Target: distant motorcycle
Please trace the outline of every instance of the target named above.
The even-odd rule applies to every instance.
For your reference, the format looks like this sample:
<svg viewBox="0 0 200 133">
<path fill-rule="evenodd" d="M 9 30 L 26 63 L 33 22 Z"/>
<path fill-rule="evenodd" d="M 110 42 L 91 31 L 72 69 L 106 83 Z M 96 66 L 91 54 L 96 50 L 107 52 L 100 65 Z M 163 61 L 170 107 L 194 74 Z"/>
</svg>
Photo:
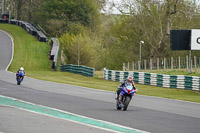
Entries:
<svg viewBox="0 0 200 133">
<path fill-rule="evenodd" d="M 17 85 L 20 85 L 23 80 L 24 76 L 24 73 L 23 72 L 19 72 L 16 79 L 17 81 Z"/>
<path fill-rule="evenodd" d="M 136 90 L 134 90 L 132 85 L 127 85 L 123 87 L 121 92 L 119 96 L 119 98 L 120 99 L 116 100 L 116 106 L 117 110 L 119 110 L 124 109 L 122 110 L 126 111 L 131 100 L 133 95 L 134 95 L 135 91 Z"/>
</svg>

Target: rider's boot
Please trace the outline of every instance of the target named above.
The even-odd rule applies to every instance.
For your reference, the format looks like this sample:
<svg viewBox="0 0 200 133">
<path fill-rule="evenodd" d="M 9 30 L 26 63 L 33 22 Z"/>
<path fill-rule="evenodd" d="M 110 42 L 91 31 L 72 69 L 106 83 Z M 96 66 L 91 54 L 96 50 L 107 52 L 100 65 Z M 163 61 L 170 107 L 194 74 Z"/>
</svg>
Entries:
<svg viewBox="0 0 200 133">
<path fill-rule="evenodd" d="M 115 94 L 115 100 L 118 100 L 118 96 L 119 97 L 116 91 Z"/>
</svg>

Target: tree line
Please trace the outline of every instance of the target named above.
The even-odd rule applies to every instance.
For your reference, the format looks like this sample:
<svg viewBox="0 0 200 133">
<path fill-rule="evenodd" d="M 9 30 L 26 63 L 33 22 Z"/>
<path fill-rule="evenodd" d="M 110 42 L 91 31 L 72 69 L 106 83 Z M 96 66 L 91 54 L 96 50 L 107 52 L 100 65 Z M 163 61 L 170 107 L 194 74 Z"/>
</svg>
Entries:
<svg viewBox="0 0 200 133">
<path fill-rule="evenodd" d="M 174 51 L 170 50 L 170 29 L 199 29 L 200 25 L 200 8 L 196 1 L 180 0 L 128 0 L 122 1 L 120 5 L 111 4 L 121 12 L 121 14 L 103 14 L 100 12 L 108 0 L 5 0 L 5 10 L 10 11 L 12 15 L 15 19 L 27 21 L 40 26 L 51 36 L 56 36 L 60 41 L 62 53 L 65 58 L 65 63 L 72 64 L 85 65 L 96 68 L 97 70 L 105 68 L 122 70 L 122 62 L 139 61 L 139 45 L 140 41 L 145 41 L 142 45 L 142 59 L 156 58 L 159 57 L 180 56 L 188 54 L 188 51 Z M 199 51 L 192 51 L 192 55 L 200 55 Z M 126 8 L 126 12 L 122 10 Z"/>
</svg>

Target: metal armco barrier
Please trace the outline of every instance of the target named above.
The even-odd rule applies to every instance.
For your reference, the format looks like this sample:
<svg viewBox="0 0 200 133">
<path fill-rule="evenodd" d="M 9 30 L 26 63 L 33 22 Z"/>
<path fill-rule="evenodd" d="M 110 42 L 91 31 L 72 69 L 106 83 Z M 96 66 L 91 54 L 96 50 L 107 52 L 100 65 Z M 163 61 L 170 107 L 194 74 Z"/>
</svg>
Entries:
<svg viewBox="0 0 200 133">
<path fill-rule="evenodd" d="M 29 33 L 37 37 L 37 39 L 41 42 L 48 42 L 48 39 L 44 33 L 38 28 L 32 24 L 25 21 L 11 19 L 10 24 L 12 24 L 20 26 L 23 28 Z M 4 19 L 0 19 L 0 23 L 9 23 L 9 21 Z"/>
<path fill-rule="evenodd" d="M 105 68 L 104 69 L 104 79 L 107 80 L 122 82 L 124 80 L 129 76 L 133 77 L 134 82 L 136 83 L 148 85 L 163 87 L 169 88 L 173 88 L 191 90 L 200 91 L 200 77 L 196 76 L 192 76 L 176 75 L 157 74 L 153 73 L 135 72 L 123 71 L 119 71 L 109 70 Z"/>
<path fill-rule="evenodd" d="M 53 60 L 52 67 L 52 69 L 53 67 L 55 71 L 57 66 L 57 61 L 59 50 L 59 46 L 60 46 L 59 42 L 57 38 L 51 38 L 51 48 L 52 46 L 50 54 L 50 59 Z"/>
<path fill-rule="evenodd" d="M 82 65 L 78 65 L 66 64 L 68 65 L 64 65 L 60 66 L 60 71 L 65 72 L 69 72 L 77 74 L 81 74 L 81 75 L 90 77 L 94 77 L 95 69 L 90 67 L 87 67 Z"/>
</svg>

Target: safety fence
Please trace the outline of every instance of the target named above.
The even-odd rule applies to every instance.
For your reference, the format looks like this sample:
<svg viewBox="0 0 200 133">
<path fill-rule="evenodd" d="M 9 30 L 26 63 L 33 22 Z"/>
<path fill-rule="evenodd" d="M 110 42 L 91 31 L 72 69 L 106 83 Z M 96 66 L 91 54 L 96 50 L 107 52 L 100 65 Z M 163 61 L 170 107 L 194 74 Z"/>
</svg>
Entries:
<svg viewBox="0 0 200 133">
<path fill-rule="evenodd" d="M 51 46 L 50 59 L 53 61 L 52 66 L 53 69 L 56 70 L 57 64 L 57 60 L 59 52 L 59 48 L 60 46 L 59 42 L 57 38 L 51 38 L 51 44 L 50 42 Z"/>
<path fill-rule="evenodd" d="M 0 18 L 0 23 L 7 23 L 14 24 L 20 26 L 26 30 L 26 31 L 32 35 L 37 37 L 40 42 L 48 42 L 48 40 L 46 36 L 39 28 L 32 24 L 25 21 L 10 19 L 12 20 L 4 19 Z M 50 58 L 53 62 L 52 63 L 52 67 L 55 71 L 57 66 L 57 61 L 59 50 L 59 42 L 57 38 L 51 38 L 51 43 L 50 43 L 51 45 Z"/>
<path fill-rule="evenodd" d="M 137 83 L 141 84 L 157 86 L 161 87 L 174 88 L 190 90 L 193 90 L 200 91 L 200 77 L 196 76 L 192 76 L 176 75 L 154 74 L 156 73 L 135 72 L 127 71 L 116 71 L 112 70 L 104 69 L 104 79 L 107 80 L 122 82 L 124 80 L 129 76 L 133 77 L 134 82 Z"/>
<path fill-rule="evenodd" d="M 190 60 L 189 56 L 182 57 L 178 56 L 179 57 L 162 58 L 154 58 L 147 60 L 141 60 L 141 66 L 140 68 L 140 63 L 139 61 L 135 61 L 124 63 L 123 64 L 123 70 L 131 71 L 135 71 L 139 70 L 139 68 L 144 71 L 149 70 L 167 70 L 179 69 L 177 70 L 186 69 L 184 70 L 189 71 L 190 67 L 196 72 L 199 67 L 200 69 L 200 57 L 198 56 L 192 56 Z"/>
<path fill-rule="evenodd" d="M 69 72 L 77 74 L 81 74 L 81 75 L 90 77 L 94 77 L 95 69 L 90 67 L 87 67 L 82 65 L 78 65 L 66 64 L 68 65 L 64 65 L 60 66 L 60 71 L 65 72 Z"/>
<path fill-rule="evenodd" d="M 0 22 L 1 23 L 8 23 L 20 26 L 23 28 L 29 33 L 37 37 L 37 39 L 41 42 L 47 42 L 48 40 L 48 38 L 46 36 L 39 28 L 32 24 L 25 21 L 18 20 L 12 19 L 10 21 L 7 19 L 2 19 L 1 17 Z"/>
</svg>

